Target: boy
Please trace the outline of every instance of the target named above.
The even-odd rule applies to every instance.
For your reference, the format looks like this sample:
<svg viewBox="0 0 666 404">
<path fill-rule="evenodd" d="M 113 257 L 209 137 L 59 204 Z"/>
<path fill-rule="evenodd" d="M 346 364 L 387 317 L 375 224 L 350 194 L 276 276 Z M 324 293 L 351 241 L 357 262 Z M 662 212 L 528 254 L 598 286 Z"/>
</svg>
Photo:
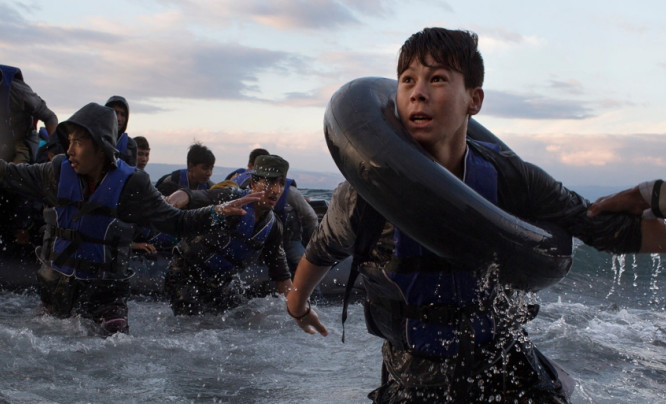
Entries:
<svg viewBox="0 0 666 404">
<path fill-rule="evenodd" d="M 461 267 L 428 251 L 425 247 L 407 250 L 403 247 L 420 245 L 386 221 L 379 239 L 370 251 L 356 252 L 354 244 L 370 231 L 360 216 L 361 198 L 348 183 L 343 183 L 334 193 L 326 216 L 312 238 L 296 271 L 293 288 L 288 295 L 287 311 L 305 332 L 326 335 L 327 331 L 308 304 L 310 293 L 332 264 L 352 254 L 363 258 L 359 268 L 366 290 L 366 322 L 369 332 L 384 338 L 382 385 L 369 395 L 377 403 L 477 402 L 482 401 L 558 403 L 567 402 L 568 398 L 552 366 L 532 345 L 522 327 L 524 321 L 496 309 L 494 298 L 503 290 L 495 283 L 480 282 L 487 268 Z M 486 144 L 466 138 L 468 119 L 480 111 L 484 96 L 482 86 L 484 75 L 483 61 L 477 49 L 477 36 L 470 32 L 428 28 L 411 36 L 403 45 L 398 62 L 397 112 L 405 129 L 437 162 L 498 206 L 519 217 L 552 222 L 562 227 L 570 234 L 599 249 L 617 252 L 662 251 L 666 234 L 663 221 L 646 222 L 628 215 L 605 215 L 592 219 L 585 215 L 589 202 L 565 188 L 537 167 L 524 162 L 511 153 L 501 153 Z M 474 178 L 497 178 L 496 182 L 467 182 Z M 660 246 L 646 233 L 663 242 Z M 443 314 L 428 317 L 422 313 Z"/>
</svg>

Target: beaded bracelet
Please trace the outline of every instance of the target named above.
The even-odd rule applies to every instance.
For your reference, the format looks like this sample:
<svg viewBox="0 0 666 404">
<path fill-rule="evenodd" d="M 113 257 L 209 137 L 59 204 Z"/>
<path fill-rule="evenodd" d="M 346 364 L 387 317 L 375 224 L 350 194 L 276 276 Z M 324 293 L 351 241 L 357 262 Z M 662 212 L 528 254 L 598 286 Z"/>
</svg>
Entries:
<svg viewBox="0 0 666 404">
<path fill-rule="evenodd" d="M 293 318 L 298 321 L 299 321 L 306 317 L 311 311 L 311 304 L 309 298 L 307 301 L 307 308 L 304 314 L 297 316 L 293 315 L 289 310 L 288 305 L 287 306 L 287 313 Z"/>
<path fill-rule="evenodd" d="M 223 223 L 225 220 L 225 216 L 223 215 L 219 215 L 215 210 L 215 205 L 211 205 L 211 214 L 212 218 L 215 223 Z"/>
</svg>

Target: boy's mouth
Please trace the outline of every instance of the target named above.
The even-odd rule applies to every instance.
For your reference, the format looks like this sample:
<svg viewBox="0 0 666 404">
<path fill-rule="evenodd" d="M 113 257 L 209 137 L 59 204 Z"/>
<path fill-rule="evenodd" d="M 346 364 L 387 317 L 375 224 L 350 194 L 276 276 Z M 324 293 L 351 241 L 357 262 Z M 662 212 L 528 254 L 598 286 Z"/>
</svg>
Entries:
<svg viewBox="0 0 666 404">
<path fill-rule="evenodd" d="M 425 123 L 430 121 L 433 119 L 429 115 L 421 113 L 410 114 L 409 120 L 415 123 Z"/>
</svg>

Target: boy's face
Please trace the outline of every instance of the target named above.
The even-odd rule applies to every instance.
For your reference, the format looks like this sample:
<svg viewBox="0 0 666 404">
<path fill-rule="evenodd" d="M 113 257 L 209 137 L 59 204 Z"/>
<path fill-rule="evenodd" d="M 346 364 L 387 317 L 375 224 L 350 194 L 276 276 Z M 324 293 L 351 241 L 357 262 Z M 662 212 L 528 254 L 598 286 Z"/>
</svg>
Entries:
<svg viewBox="0 0 666 404">
<path fill-rule="evenodd" d="M 119 136 L 123 133 L 126 128 L 127 124 L 127 111 L 122 106 L 115 104 L 114 103 L 111 107 L 116 113 L 117 120 L 118 124 Z"/>
<path fill-rule="evenodd" d="M 262 178 L 256 182 L 252 181 L 250 185 L 252 191 L 255 192 L 263 191 L 264 193 L 260 200 L 256 202 L 256 206 L 261 209 L 269 210 L 274 208 L 277 202 L 283 193 L 286 182 L 285 177 L 281 176 L 280 177 L 270 178 Z"/>
<path fill-rule="evenodd" d="M 198 185 L 207 183 L 212 175 L 213 169 L 213 165 L 208 165 L 204 163 L 193 165 L 195 164 L 189 164 L 188 169 L 189 178 L 191 187 L 198 187 Z"/>
<path fill-rule="evenodd" d="M 398 86 L 396 98 L 397 108 L 401 121 L 411 136 L 428 150 L 432 152 L 446 146 L 451 140 L 464 139 L 466 134 L 468 116 L 476 114 L 480 109 L 483 99 L 483 92 L 482 88 L 466 89 L 463 74 L 447 69 L 438 64 L 429 55 L 426 59 L 428 66 L 424 66 L 416 57 L 398 79 Z"/>
<path fill-rule="evenodd" d="M 91 180 L 97 180 L 99 175 L 102 171 L 105 161 L 105 156 L 101 147 L 96 147 L 92 139 L 83 128 L 75 128 L 68 133 L 69 146 L 67 150 L 67 155 L 71 166 L 76 173 L 87 177 Z"/>
<path fill-rule="evenodd" d="M 138 148 L 137 149 L 137 168 L 144 170 L 146 166 L 149 161 L 150 149 Z"/>
</svg>

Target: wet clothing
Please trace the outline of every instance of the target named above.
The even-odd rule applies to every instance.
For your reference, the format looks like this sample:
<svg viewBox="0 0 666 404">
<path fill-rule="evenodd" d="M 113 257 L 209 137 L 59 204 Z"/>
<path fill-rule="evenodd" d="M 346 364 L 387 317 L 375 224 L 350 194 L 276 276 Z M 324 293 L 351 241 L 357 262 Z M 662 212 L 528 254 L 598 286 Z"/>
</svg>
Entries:
<svg viewBox="0 0 666 404">
<path fill-rule="evenodd" d="M 289 267 L 293 274 L 305 250 L 305 248 L 318 224 L 318 217 L 311 205 L 307 202 L 302 194 L 294 184 L 284 191 L 286 194 L 285 203 L 281 210 L 275 209 L 283 223 L 284 229 L 283 241 Z"/>
<path fill-rule="evenodd" d="M 117 156 L 131 166 L 136 166 L 137 162 L 137 155 L 138 149 L 136 143 L 126 132 L 130 114 L 129 104 L 125 98 L 121 96 L 114 95 L 107 100 L 105 106 L 109 107 L 115 104 L 121 105 L 125 110 L 127 115 L 124 127 L 118 129 L 118 139 L 116 145 L 119 155 Z"/>
<path fill-rule="evenodd" d="M 85 200 L 78 176 L 71 167 L 68 160 L 63 160 L 61 165 L 58 192 L 58 206 L 45 210 L 44 215 L 47 226 L 42 254 L 55 270 L 69 276 L 73 275 L 80 279 L 122 279 L 130 276 L 127 270 L 131 244 L 135 231 L 135 225 L 117 219 L 115 211 L 121 191 L 129 176 L 136 170 L 122 161 L 118 161 L 118 167 L 106 174 L 95 190 Z"/>
<path fill-rule="evenodd" d="M 70 317 L 74 313 L 92 320 L 100 326 L 100 331 L 104 336 L 119 332 L 129 333 L 127 300 L 130 294 L 130 285 L 127 279 L 119 280 L 81 280 L 55 271 L 43 263 L 37 273 L 39 284 L 38 290 L 43 306 L 47 313 L 62 318 Z"/>
<path fill-rule="evenodd" d="M 35 120 L 41 120 L 46 126 L 58 124 L 58 117 L 47 106 L 43 99 L 37 95 L 24 80 L 20 70 L 10 66 L 0 65 L 0 104 L 0 131 L 10 130 L 10 133 L 2 133 L 0 139 L 4 142 L 13 142 L 14 148 L 13 159 L 6 159 L 15 163 L 30 163 L 34 162 L 39 144 L 39 137 L 35 129 Z M 14 77 L 11 83 L 7 80 L 10 76 Z M 10 125 L 6 126 L 2 121 L 6 121 Z M 6 157 L 5 152 L 1 155 Z"/>
<path fill-rule="evenodd" d="M 137 155 L 138 151 L 136 143 L 132 138 L 127 135 L 127 133 L 122 133 L 116 146 L 119 153 L 119 158 L 126 162 L 131 166 L 136 166 L 137 162 Z"/>
<path fill-rule="evenodd" d="M 182 240 L 177 249 L 165 281 L 165 290 L 175 314 L 199 314 L 208 312 L 219 313 L 243 303 L 248 297 L 239 285 L 235 275 L 255 261 L 268 267 L 269 278 L 274 281 L 283 281 L 290 278 L 282 243 L 282 225 L 271 209 L 257 220 L 245 216 L 253 214 L 250 206 L 246 205 L 249 214 L 224 217 L 221 230 L 195 237 Z M 218 188 L 204 191 L 188 191 L 190 198 L 189 208 L 222 203 L 237 199 L 248 192 L 235 188 Z M 220 257 L 227 258 L 221 262 Z"/>
<path fill-rule="evenodd" d="M 366 291 L 366 322 L 369 332 L 384 337 L 383 357 L 387 375 L 382 386 L 371 395 L 378 402 L 466 402 L 487 399 L 489 393 L 498 394 L 505 400 L 518 397 L 522 392 L 542 403 L 547 396 L 552 403 L 563 399 L 561 386 L 550 374 L 522 330 L 527 317 L 513 318 L 496 307 L 502 294 L 487 268 L 460 268 L 432 254 L 412 240 L 404 247 L 405 238 L 385 219 L 377 225 L 378 240 L 370 251 L 356 252 L 356 258 L 362 261 L 359 268 Z M 565 188 L 536 166 L 524 162 L 511 152 L 499 152 L 484 144 L 469 140 L 465 163 L 465 181 L 469 184 L 475 178 L 483 180 L 490 169 L 496 172 L 496 203 L 500 208 L 525 220 L 552 222 L 564 228 L 567 232 L 598 249 L 616 252 L 637 252 L 641 245 L 640 218 L 621 214 L 607 214 L 593 218 L 587 217 L 588 201 Z M 363 205 L 367 206 L 348 183 L 343 183 L 334 193 L 326 215 L 310 240 L 305 255 L 313 265 L 329 266 L 355 253 L 356 242 L 373 230 L 363 220 Z M 396 288 L 400 289 L 405 298 L 396 298 Z M 486 389 L 479 389 L 477 380 L 483 380 Z M 510 371 L 506 361 L 517 367 Z M 405 251 L 421 251 L 411 255 Z M 491 201 L 491 195 L 481 194 Z M 432 395 L 428 400 L 421 394 Z"/>
<path fill-rule="evenodd" d="M 13 142 L 14 153 L 0 153 L 7 160 L 17 163 L 31 163 L 35 161 L 40 138 L 35 130 L 35 120 L 40 120 L 48 126 L 57 124 L 57 117 L 47 106 L 44 100 L 35 93 L 28 84 L 24 82 L 21 70 L 10 66 L 0 65 L 0 131 L 7 131 L 11 133 L 2 133 L 0 137 L 3 143 Z M 6 158 L 7 155 L 12 155 L 12 159 Z M 14 78 L 9 82 L 10 77 Z"/>
<path fill-rule="evenodd" d="M 314 230 L 318 224 L 318 219 L 317 214 L 298 189 L 293 179 L 287 179 L 283 193 L 274 208 L 274 212 L 278 215 L 284 226 L 283 243 L 287 258 L 288 263 L 290 270 L 293 274 L 305 250 L 305 248 Z M 248 188 L 254 170 L 246 170 L 241 172 L 231 180 L 238 184 L 240 188 Z"/>
<path fill-rule="evenodd" d="M 190 189 L 190 185 L 187 176 L 187 169 L 179 169 L 181 170 L 176 170 L 169 174 L 165 175 L 158 180 L 155 187 L 164 195 L 167 196 L 180 189 Z M 216 184 L 209 180 L 207 183 L 199 185 L 198 189 L 201 190 L 209 189 Z"/>
</svg>

